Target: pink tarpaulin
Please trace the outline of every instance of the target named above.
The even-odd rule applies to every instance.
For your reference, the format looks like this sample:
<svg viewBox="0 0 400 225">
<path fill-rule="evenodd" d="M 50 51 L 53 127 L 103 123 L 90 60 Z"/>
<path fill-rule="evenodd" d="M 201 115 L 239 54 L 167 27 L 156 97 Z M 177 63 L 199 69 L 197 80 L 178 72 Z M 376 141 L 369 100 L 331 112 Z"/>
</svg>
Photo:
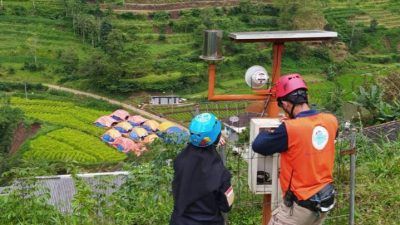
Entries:
<svg viewBox="0 0 400 225">
<path fill-rule="evenodd" d="M 128 112 L 124 110 L 120 109 L 119 109 L 115 111 L 110 115 L 110 116 L 119 121 L 125 120 L 128 119 L 129 115 L 130 116 Z"/>
<path fill-rule="evenodd" d="M 103 116 L 99 118 L 94 122 L 96 126 L 103 127 L 109 127 L 107 128 L 111 127 L 117 123 L 118 121 L 113 118 L 114 117 L 108 116 Z"/>
<path fill-rule="evenodd" d="M 144 145 L 140 143 L 136 143 L 130 139 L 129 138 L 119 137 L 111 144 L 120 151 L 124 152 L 125 153 L 133 152 L 136 156 L 140 156 L 145 149 Z"/>
</svg>

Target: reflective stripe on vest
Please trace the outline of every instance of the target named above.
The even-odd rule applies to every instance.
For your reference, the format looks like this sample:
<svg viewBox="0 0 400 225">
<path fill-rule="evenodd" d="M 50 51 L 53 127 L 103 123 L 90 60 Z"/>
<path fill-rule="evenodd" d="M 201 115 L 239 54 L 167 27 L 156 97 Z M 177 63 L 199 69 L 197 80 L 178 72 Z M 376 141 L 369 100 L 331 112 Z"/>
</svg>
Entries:
<svg viewBox="0 0 400 225">
<path fill-rule="evenodd" d="M 287 130 L 288 138 L 288 150 L 280 154 L 281 156 L 280 182 L 283 194 L 287 191 L 293 170 L 293 175 L 290 188 L 299 200 L 306 200 L 319 191 L 327 184 L 333 182 L 333 175 L 332 177 L 334 163 L 335 151 L 334 141 L 336 137 L 336 133 L 338 128 L 338 123 L 336 117 L 330 114 L 323 113 L 307 117 L 302 117 L 291 120 L 284 121 Z"/>
</svg>

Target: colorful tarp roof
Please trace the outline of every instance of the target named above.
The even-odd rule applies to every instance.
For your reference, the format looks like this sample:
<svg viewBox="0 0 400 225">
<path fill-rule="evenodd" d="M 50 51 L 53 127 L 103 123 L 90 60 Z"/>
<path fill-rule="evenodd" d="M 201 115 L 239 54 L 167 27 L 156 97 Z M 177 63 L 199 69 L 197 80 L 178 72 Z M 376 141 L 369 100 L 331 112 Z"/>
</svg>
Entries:
<svg viewBox="0 0 400 225">
<path fill-rule="evenodd" d="M 108 116 L 102 116 L 99 118 L 94 122 L 96 126 L 103 127 L 111 127 L 117 123 L 118 121 L 113 118 L 114 117 Z"/>
<path fill-rule="evenodd" d="M 135 115 L 133 116 L 129 116 L 127 120 L 129 122 L 134 126 L 138 126 L 140 125 L 146 121 L 148 120 L 139 115 Z"/>
<path fill-rule="evenodd" d="M 131 131 L 133 128 L 133 127 L 130 123 L 126 121 L 123 121 L 114 126 L 114 128 L 123 133 L 127 133 Z"/>
<path fill-rule="evenodd" d="M 127 153 L 132 152 L 138 156 L 140 156 L 145 149 L 142 143 L 136 143 L 132 140 L 128 138 L 123 137 L 119 137 L 111 144 L 120 151 Z"/>
<path fill-rule="evenodd" d="M 106 142 L 109 143 L 110 143 L 114 142 L 117 138 L 121 137 L 121 133 L 117 130 L 113 129 L 111 129 L 109 130 L 102 135 L 101 139 Z"/>
<path fill-rule="evenodd" d="M 145 143 L 151 143 L 158 138 L 160 138 L 155 134 L 151 134 L 147 136 L 146 136 L 143 141 Z"/>
<path fill-rule="evenodd" d="M 164 132 L 169 128 L 173 126 L 175 126 L 177 125 L 169 121 L 165 121 L 167 122 L 163 122 L 159 125 L 158 130 L 162 132 Z"/>
<path fill-rule="evenodd" d="M 154 120 L 146 120 L 148 121 L 144 122 L 142 126 L 148 131 L 153 131 L 153 132 L 157 130 L 160 124 Z"/>
<path fill-rule="evenodd" d="M 114 111 L 110 116 L 117 120 L 121 121 L 124 120 L 128 119 L 130 115 L 129 114 L 127 111 L 121 109 L 117 109 L 119 110 Z"/>
<path fill-rule="evenodd" d="M 132 132 L 134 132 L 140 137 L 144 137 L 148 135 L 148 134 L 147 130 L 141 127 L 134 127 L 132 130 Z"/>
</svg>

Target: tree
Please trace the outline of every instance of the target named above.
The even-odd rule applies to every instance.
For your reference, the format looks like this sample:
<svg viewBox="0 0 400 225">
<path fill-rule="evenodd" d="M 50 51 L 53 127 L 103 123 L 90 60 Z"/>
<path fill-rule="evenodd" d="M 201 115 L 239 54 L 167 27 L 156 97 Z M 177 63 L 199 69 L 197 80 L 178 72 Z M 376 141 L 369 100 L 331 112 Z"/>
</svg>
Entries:
<svg viewBox="0 0 400 225">
<path fill-rule="evenodd" d="M 120 67 L 113 62 L 114 61 L 109 58 L 113 58 L 100 52 L 97 52 L 91 56 L 88 60 L 84 62 L 80 68 L 80 74 L 81 74 L 90 81 L 90 86 L 98 90 L 108 91 L 109 92 L 113 92 L 118 90 L 118 84 L 121 77 L 122 72 Z"/>
<path fill-rule="evenodd" d="M 124 50 L 124 45 L 127 40 L 126 36 L 121 30 L 117 29 L 113 29 L 107 36 L 103 46 L 102 46 L 105 52 L 113 58 L 117 60 L 123 52 Z"/>
<path fill-rule="evenodd" d="M 63 72 L 67 74 L 71 74 L 77 70 L 78 68 L 79 62 L 79 58 L 75 51 L 71 50 L 65 50 L 67 51 L 63 51 L 59 57 L 61 62 L 63 65 Z"/>
<path fill-rule="evenodd" d="M 27 39 L 26 44 L 29 49 L 29 51 L 33 57 L 35 66 L 37 66 L 37 58 L 38 42 L 38 38 L 36 34 L 33 35 L 33 36 Z"/>
<path fill-rule="evenodd" d="M 14 132 L 14 131 L 19 123 L 23 121 L 24 116 L 23 112 L 19 109 L 10 107 L 8 103 L 7 98 L 3 98 L 6 99 L 5 101 L 1 103 L 0 108 L 0 153 L 8 153 L 12 140 Z"/>
</svg>

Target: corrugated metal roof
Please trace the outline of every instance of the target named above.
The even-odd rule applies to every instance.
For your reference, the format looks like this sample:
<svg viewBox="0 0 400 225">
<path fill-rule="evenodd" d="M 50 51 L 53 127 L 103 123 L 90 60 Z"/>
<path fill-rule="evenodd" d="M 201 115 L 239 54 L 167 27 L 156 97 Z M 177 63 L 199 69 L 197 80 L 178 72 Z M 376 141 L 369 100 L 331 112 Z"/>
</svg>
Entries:
<svg viewBox="0 0 400 225">
<path fill-rule="evenodd" d="M 364 135 L 371 139 L 376 141 L 381 140 L 384 138 L 386 140 L 394 141 L 399 139 L 400 137 L 400 120 L 396 121 L 393 121 L 368 127 L 364 128 L 362 131 Z"/>
<path fill-rule="evenodd" d="M 39 188 L 37 192 L 38 195 L 44 194 L 48 189 L 50 196 L 48 203 L 58 208 L 61 212 L 68 213 L 72 213 L 72 205 L 71 205 L 73 198 L 76 193 L 75 183 L 71 175 L 61 175 L 57 176 L 45 176 L 37 177 L 37 184 Z M 125 170 L 120 172 L 100 173 L 96 173 L 78 174 L 77 176 L 84 180 L 91 188 L 93 192 L 98 193 L 109 195 L 113 193 L 118 190 L 121 185 L 125 182 L 125 179 L 128 174 Z M 16 189 L 18 185 L 14 184 L 13 186 L 9 187 L 0 187 L 0 194 L 7 194 L 6 192 L 8 188 L 12 189 Z"/>
</svg>

